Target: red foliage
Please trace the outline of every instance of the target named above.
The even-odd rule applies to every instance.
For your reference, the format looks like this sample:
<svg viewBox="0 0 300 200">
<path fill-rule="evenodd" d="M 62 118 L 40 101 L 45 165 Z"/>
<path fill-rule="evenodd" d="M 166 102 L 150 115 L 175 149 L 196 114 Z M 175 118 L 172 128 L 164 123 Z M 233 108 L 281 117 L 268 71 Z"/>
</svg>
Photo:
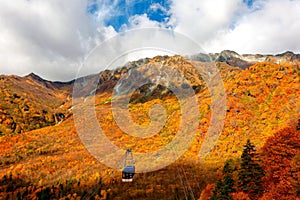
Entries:
<svg viewBox="0 0 300 200">
<path fill-rule="evenodd" d="M 249 195 L 243 192 L 237 192 L 239 193 L 234 193 L 232 194 L 233 200 L 250 200 L 249 196 L 247 196 Z"/>
<path fill-rule="evenodd" d="M 215 184 L 207 184 L 203 191 L 202 190 L 201 195 L 199 199 L 200 200 L 210 200 L 210 196 L 211 197 L 213 193 L 212 192 L 215 186 Z"/>
<path fill-rule="evenodd" d="M 292 167 L 292 161 L 296 155 L 296 154 L 300 152 L 300 131 L 293 127 L 287 127 L 278 132 L 272 137 L 269 138 L 266 143 L 262 149 L 262 157 L 264 161 L 265 177 L 264 176 L 265 186 L 265 193 L 262 199 L 294 199 L 296 194 L 294 188 L 292 184 L 292 179 L 295 175 L 295 167 Z"/>
</svg>

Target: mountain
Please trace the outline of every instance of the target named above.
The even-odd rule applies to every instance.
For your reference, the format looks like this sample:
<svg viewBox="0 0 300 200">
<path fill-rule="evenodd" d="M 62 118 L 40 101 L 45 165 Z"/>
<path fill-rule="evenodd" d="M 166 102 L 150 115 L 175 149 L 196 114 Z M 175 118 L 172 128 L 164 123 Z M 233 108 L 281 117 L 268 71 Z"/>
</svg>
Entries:
<svg viewBox="0 0 300 200">
<path fill-rule="evenodd" d="M 79 78 L 77 83 L 87 87 L 74 96 L 72 90 L 75 82 L 62 83 L 47 81 L 34 74 L 23 77 L 13 76 L 0 76 L 1 131 L 0 142 L 0 199 L 91 199 L 198 199 L 207 186 L 215 183 L 222 175 L 223 163 L 229 158 L 238 166 L 245 142 L 250 139 L 259 152 L 267 152 L 266 157 L 272 159 L 268 163 L 280 162 L 273 151 L 263 148 L 271 139 L 273 148 L 277 150 L 276 141 L 288 141 L 287 146 L 292 145 L 298 148 L 295 138 L 298 132 L 293 131 L 293 137 L 285 133 L 282 139 L 277 137 L 281 130 L 290 129 L 299 118 L 300 108 L 300 90 L 299 86 L 300 76 L 299 56 L 289 52 L 268 57 L 270 62 L 256 62 L 255 59 L 265 61 L 266 57 L 257 55 L 245 55 L 241 56 L 236 53 L 226 51 L 219 54 L 212 54 L 217 62 L 210 63 L 206 54 L 199 55 L 203 60 L 190 60 L 181 56 L 157 56 L 153 58 L 130 62 L 126 66 L 113 70 L 107 70 L 97 74 Z M 157 152 L 171 142 L 177 135 L 182 119 L 182 111 L 176 95 L 167 87 L 189 88 L 186 84 L 190 85 L 198 102 L 200 116 L 196 134 L 187 151 L 169 166 L 154 172 L 135 174 L 134 183 L 121 183 L 121 172 L 113 169 L 98 161 L 89 153 L 81 141 L 77 131 L 78 125 L 74 124 L 72 100 L 83 102 L 80 109 L 87 110 L 94 106 L 93 111 L 104 134 L 116 146 L 125 150 L 130 148 L 134 156 L 140 153 Z M 150 114 L 152 106 L 159 104 L 165 107 L 167 116 L 164 126 L 153 136 L 145 138 L 133 137 L 122 130 L 114 118 L 111 105 L 118 97 L 126 96 L 127 91 L 134 91 L 127 107 L 133 122 L 145 127 L 151 123 Z M 224 120 L 224 127 L 215 146 L 206 157 L 200 159 L 199 152 L 210 127 L 218 123 L 211 120 L 212 110 L 213 91 L 220 91 L 219 86 L 215 84 L 216 72 L 210 64 L 217 66 L 223 81 L 226 99 L 226 117 L 218 120 Z M 287 171 L 281 182 L 295 179 L 297 171 L 297 149 L 283 151 L 290 156 Z M 246 60 L 253 65 L 243 68 L 235 64 Z M 82 126 L 93 129 L 88 119 Z M 109 152 L 104 144 L 102 151 L 110 158 Z M 297 184 L 292 181 L 290 185 L 292 191 L 297 188 Z M 283 61 L 277 64 L 275 58 Z M 142 81 L 148 83 L 139 87 Z M 284 166 L 288 161 L 283 159 Z M 268 169 L 269 177 L 272 171 Z"/>
<path fill-rule="evenodd" d="M 72 83 L 60 83 L 47 81 L 32 73 L 24 77 L 12 76 L 7 76 L 1 75 L 0 78 L 0 134 L 21 133 L 51 125 L 53 125 L 59 122 L 63 116 L 67 115 L 65 106 L 63 105 L 70 100 L 70 92 L 72 89 Z"/>
<path fill-rule="evenodd" d="M 279 64 L 280 63 L 292 63 L 299 62 L 300 60 L 300 54 L 295 54 L 292 52 L 288 51 L 284 53 L 275 55 L 250 54 L 245 54 L 241 55 L 233 51 L 227 50 L 225 50 L 220 53 L 211 53 L 207 54 L 201 53 L 195 55 L 189 56 L 190 59 L 205 62 L 224 62 L 230 65 L 230 66 L 239 67 L 242 69 L 245 69 L 258 62 L 270 62 Z"/>
<path fill-rule="evenodd" d="M 24 78 L 32 81 L 37 84 L 39 84 L 43 87 L 45 87 L 54 91 L 54 90 L 58 90 L 66 92 L 70 94 L 72 92 L 72 88 L 74 81 L 64 82 L 60 82 L 56 81 L 54 82 L 46 80 L 33 73 L 30 73 L 30 74 L 24 77 Z"/>
</svg>

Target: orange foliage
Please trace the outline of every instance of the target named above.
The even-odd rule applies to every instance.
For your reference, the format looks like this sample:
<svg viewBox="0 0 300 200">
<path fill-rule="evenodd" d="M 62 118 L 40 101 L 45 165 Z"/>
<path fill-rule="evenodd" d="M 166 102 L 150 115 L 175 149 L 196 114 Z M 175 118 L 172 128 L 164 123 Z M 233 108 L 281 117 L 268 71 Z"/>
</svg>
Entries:
<svg viewBox="0 0 300 200">
<path fill-rule="evenodd" d="M 227 98 L 227 115 L 225 119 L 223 131 L 216 146 L 204 160 L 204 164 L 201 165 L 197 154 L 210 125 L 211 107 L 211 100 L 209 91 L 201 81 L 197 82 L 203 84 L 200 90 L 196 95 L 199 101 L 199 110 L 201 115 L 196 136 L 189 150 L 178 160 L 172 165 L 154 173 L 149 173 L 136 176 L 135 182 L 130 185 L 120 184 L 120 172 L 109 168 L 95 160 L 93 156 L 86 151 L 77 134 L 72 117 L 66 119 L 61 124 L 38 129 L 47 125 L 42 119 L 51 122 L 55 120 L 52 116 L 61 105 L 63 111 L 70 109 L 71 99 L 67 100 L 65 95 L 60 96 L 61 91 L 53 91 L 35 83 L 34 80 L 27 80 L 27 84 L 19 78 L 10 77 L 8 83 L 18 83 L 11 88 L 5 88 L 0 91 L 0 178 L 13 174 L 12 180 L 9 184 L 6 177 L 3 185 L 0 185 L 0 199 L 5 198 L 7 194 L 11 195 L 13 192 L 22 194 L 27 192 L 30 199 L 36 198 L 36 193 L 48 193 L 48 187 L 52 196 L 59 198 L 73 198 L 88 197 L 94 195 L 96 199 L 106 195 L 116 199 L 160 199 L 165 198 L 174 199 L 173 194 L 177 192 L 179 197 L 184 197 L 184 191 L 179 180 L 181 176 L 187 176 L 189 186 L 193 191 L 197 190 L 201 195 L 200 199 L 209 199 L 213 186 L 209 185 L 201 192 L 205 185 L 216 179 L 217 173 L 215 169 L 222 165 L 222 161 L 232 158 L 238 158 L 241 154 L 244 142 L 249 138 L 259 148 L 264 144 L 268 137 L 275 135 L 268 140 L 262 152 L 265 163 L 266 175 L 266 192 L 262 198 L 269 199 L 285 196 L 289 197 L 289 192 L 296 193 L 293 189 L 299 187 L 299 156 L 295 157 L 299 147 L 299 131 L 289 128 L 276 132 L 286 126 L 288 120 L 298 115 L 300 105 L 299 74 L 298 66 L 286 64 L 280 65 L 269 63 L 258 63 L 245 70 L 235 69 L 223 63 L 218 66 L 223 79 Z M 178 129 L 180 120 L 180 109 L 176 98 L 170 97 L 163 99 L 152 99 L 144 103 L 133 103 L 129 105 L 133 120 L 140 125 L 147 125 L 150 120 L 148 116 L 149 109 L 153 104 L 159 103 L 166 107 L 168 118 L 166 125 L 160 133 L 152 137 L 144 139 L 133 137 L 122 132 L 114 121 L 110 108 L 111 94 L 102 93 L 96 95 L 96 103 L 95 108 L 99 122 L 107 137 L 120 147 L 125 149 L 130 148 L 141 153 L 157 150 L 169 143 L 174 137 Z M 167 59 L 174 66 L 178 60 L 183 63 L 186 74 L 194 78 L 193 73 L 188 73 L 190 68 L 184 59 L 174 58 Z M 248 199 L 244 193 L 233 193 L 233 199 Z M 178 176 L 178 167 L 179 163 L 186 172 Z M 101 177 L 105 187 L 100 190 L 98 181 Z M 21 132 L 21 135 L 7 135 L 13 132 Z M 13 189 L 10 183 L 20 183 Z M 35 121 L 23 121 L 30 118 L 39 119 Z M 26 87 L 24 91 L 20 90 L 19 85 Z M 93 189 L 98 189 L 97 194 L 93 194 Z M 23 133 L 22 132 L 33 129 L 37 130 Z M 1 190 L 8 187 L 8 192 Z M 44 114 L 43 109 L 49 113 Z M 11 87 L 3 84 L 0 86 Z"/>
</svg>

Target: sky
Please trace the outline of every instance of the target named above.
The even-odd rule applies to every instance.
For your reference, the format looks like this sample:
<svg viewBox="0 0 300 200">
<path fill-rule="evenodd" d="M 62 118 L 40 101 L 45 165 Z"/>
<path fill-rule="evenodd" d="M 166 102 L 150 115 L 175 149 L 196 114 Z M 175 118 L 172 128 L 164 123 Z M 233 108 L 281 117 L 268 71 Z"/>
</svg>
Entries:
<svg viewBox="0 0 300 200">
<path fill-rule="evenodd" d="M 210 53 L 219 52 L 226 49 L 235 51 L 241 54 L 246 53 L 277 54 L 288 50 L 296 53 L 300 53 L 300 0 L 165 0 L 151 0 L 147 1 L 137 0 L 17 0 L 1 0 L 0 11 L 0 74 L 14 74 L 22 76 L 33 72 L 48 80 L 68 81 L 74 79 L 83 61 L 96 46 L 124 32 L 141 28 L 159 28 L 182 34 L 199 44 L 204 51 Z M 146 40 L 149 38 L 135 38 L 139 40 Z M 113 48 L 118 48 L 118 44 L 114 44 Z M 140 57 L 148 54 L 144 53 Z"/>
</svg>

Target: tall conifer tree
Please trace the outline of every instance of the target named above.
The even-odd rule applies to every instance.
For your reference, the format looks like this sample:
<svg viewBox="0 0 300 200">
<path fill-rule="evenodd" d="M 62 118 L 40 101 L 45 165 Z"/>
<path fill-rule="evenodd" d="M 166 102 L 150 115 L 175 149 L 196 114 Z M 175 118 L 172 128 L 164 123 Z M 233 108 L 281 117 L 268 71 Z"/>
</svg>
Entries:
<svg viewBox="0 0 300 200">
<path fill-rule="evenodd" d="M 255 199 L 263 194 L 263 189 L 262 178 L 264 175 L 264 171 L 263 169 L 258 162 L 258 159 L 256 153 L 255 146 L 251 143 L 249 139 L 248 139 L 243 151 L 241 158 L 241 163 L 240 170 L 238 175 L 239 183 L 238 181 L 239 189 L 248 194 L 251 199 Z"/>
</svg>

